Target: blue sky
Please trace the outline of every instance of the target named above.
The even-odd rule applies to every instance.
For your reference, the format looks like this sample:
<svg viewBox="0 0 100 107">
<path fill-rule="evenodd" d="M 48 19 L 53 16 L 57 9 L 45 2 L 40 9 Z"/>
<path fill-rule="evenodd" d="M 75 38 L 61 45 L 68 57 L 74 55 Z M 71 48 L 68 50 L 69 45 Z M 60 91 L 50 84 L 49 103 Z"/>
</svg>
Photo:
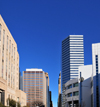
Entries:
<svg viewBox="0 0 100 107">
<path fill-rule="evenodd" d="M 57 107 L 58 89 L 58 81 L 59 73 L 61 70 L 61 43 L 63 39 L 64 39 L 69 35 L 75 35 L 73 34 L 80 35 L 84 35 L 84 50 L 85 64 L 91 64 L 92 62 L 91 48 L 91 44 L 94 43 L 100 42 L 100 2 L 99 0 L 95 1 L 91 0 L 0 0 L 0 13 L 2 16 L 9 29 L 17 44 L 20 57 L 20 70 L 21 72 L 25 70 L 27 69 L 25 68 L 42 68 L 44 71 L 49 73 L 50 81 L 50 89 L 52 92 L 52 98 L 54 107 Z"/>
</svg>

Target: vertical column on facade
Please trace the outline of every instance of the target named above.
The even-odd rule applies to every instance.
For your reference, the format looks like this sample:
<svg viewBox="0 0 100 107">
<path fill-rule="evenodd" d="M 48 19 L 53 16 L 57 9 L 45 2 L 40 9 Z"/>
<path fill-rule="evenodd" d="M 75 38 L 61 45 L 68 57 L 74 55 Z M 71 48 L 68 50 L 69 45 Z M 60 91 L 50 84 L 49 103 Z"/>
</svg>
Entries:
<svg viewBox="0 0 100 107">
<path fill-rule="evenodd" d="M 70 107 L 70 104 L 68 102 L 68 107 Z"/>
<path fill-rule="evenodd" d="M 72 107 L 74 107 L 74 103 L 72 98 Z"/>
</svg>

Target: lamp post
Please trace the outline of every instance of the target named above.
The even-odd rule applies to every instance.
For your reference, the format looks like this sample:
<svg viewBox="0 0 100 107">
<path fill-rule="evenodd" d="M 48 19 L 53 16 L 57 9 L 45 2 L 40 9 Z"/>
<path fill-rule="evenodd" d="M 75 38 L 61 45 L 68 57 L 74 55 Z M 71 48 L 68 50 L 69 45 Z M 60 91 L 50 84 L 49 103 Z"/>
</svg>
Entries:
<svg viewBox="0 0 100 107">
<path fill-rule="evenodd" d="M 79 78 L 80 82 L 80 107 L 82 107 L 82 83 L 84 80 L 84 79 L 81 75 L 81 71 L 80 74 L 80 80 Z"/>
</svg>

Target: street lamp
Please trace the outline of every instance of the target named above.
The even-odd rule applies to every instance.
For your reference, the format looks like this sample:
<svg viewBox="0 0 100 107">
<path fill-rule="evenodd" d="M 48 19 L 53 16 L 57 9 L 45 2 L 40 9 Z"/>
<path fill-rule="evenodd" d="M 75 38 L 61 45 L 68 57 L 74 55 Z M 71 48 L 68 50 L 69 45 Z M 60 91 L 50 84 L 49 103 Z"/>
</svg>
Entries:
<svg viewBox="0 0 100 107">
<path fill-rule="evenodd" d="M 84 80 L 84 79 L 81 75 L 81 71 L 80 73 L 80 80 L 79 78 L 80 84 L 80 91 L 79 89 L 80 93 L 80 107 L 82 107 L 82 83 Z"/>
</svg>

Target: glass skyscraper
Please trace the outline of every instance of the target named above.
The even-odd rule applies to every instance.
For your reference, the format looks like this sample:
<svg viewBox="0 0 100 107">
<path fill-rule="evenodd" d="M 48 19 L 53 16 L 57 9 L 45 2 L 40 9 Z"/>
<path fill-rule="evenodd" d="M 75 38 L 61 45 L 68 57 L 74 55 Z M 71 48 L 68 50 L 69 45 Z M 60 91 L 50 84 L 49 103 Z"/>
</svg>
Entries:
<svg viewBox="0 0 100 107">
<path fill-rule="evenodd" d="M 84 65 L 84 48 L 83 39 L 83 35 L 69 35 L 67 38 L 62 41 L 62 107 L 64 106 L 64 93 L 63 95 L 64 91 L 64 84 L 69 80 L 73 79 L 78 78 L 78 68 L 80 65 Z"/>
</svg>

